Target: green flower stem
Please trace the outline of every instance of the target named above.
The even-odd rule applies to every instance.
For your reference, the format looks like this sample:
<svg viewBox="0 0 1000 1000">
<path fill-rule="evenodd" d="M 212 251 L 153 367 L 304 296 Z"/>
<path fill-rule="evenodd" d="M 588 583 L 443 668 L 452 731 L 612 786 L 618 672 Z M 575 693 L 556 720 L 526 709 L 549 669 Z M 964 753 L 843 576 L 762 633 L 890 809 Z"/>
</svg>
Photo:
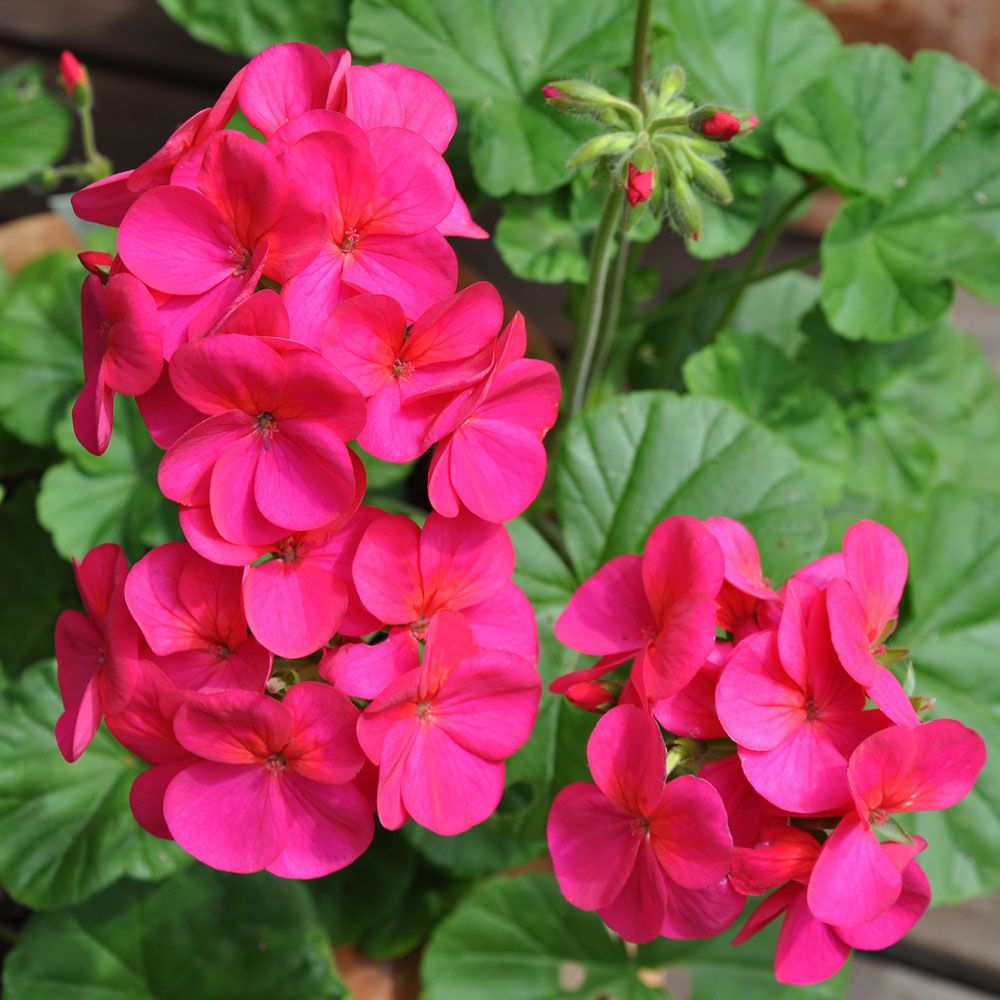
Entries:
<svg viewBox="0 0 1000 1000">
<path fill-rule="evenodd" d="M 645 113 L 645 100 L 643 86 L 645 82 L 648 44 L 652 9 L 652 0 L 639 0 L 637 10 L 633 42 L 633 49 L 631 75 L 631 101 Z"/>
<path fill-rule="evenodd" d="M 89 100 L 77 109 L 81 125 L 82 140 L 85 158 L 84 173 L 92 180 L 103 179 L 111 174 L 111 162 L 98 151 L 96 141 L 96 136 L 93 118 L 93 101 Z"/>
<path fill-rule="evenodd" d="M 601 325 L 604 303 L 615 233 L 620 224 L 625 197 L 623 189 L 616 181 L 607 196 L 591 249 L 588 282 L 581 312 L 582 320 L 579 334 L 573 351 L 567 385 L 565 415 L 571 419 L 582 410 L 592 372 Z"/>
<path fill-rule="evenodd" d="M 618 329 L 631 249 L 631 244 L 623 233 L 611 278 L 610 288 L 598 338 L 592 383 L 596 386 L 602 380 L 606 371 Z"/>
</svg>

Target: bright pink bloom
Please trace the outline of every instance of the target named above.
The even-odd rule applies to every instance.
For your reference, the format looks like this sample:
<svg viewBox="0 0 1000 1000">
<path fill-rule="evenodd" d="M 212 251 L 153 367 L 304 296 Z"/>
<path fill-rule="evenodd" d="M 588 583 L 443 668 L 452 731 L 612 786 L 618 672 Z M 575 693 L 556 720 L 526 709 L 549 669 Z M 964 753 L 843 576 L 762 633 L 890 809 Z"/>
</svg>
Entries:
<svg viewBox="0 0 1000 1000">
<path fill-rule="evenodd" d="M 389 516 L 376 520 L 363 534 L 353 564 L 354 581 L 363 605 L 381 624 L 393 626 L 387 639 L 374 645 L 350 644 L 326 653 L 320 669 L 325 677 L 352 697 L 375 698 L 395 679 L 419 667 L 419 648 L 436 616 L 447 611 L 460 613 L 478 648 L 503 651 L 533 663 L 538 655 L 537 630 L 529 601 L 511 580 L 515 552 L 505 528 L 465 515 L 450 520 L 432 512 L 422 530 L 404 515 Z"/>
<path fill-rule="evenodd" d="M 133 567 L 125 584 L 125 599 L 155 657 L 155 663 L 178 688 L 212 691 L 234 688 L 262 691 L 270 672 L 271 654 L 249 635 L 240 600 L 241 570 L 208 562 L 185 543 L 166 543 L 150 552 Z"/>
<path fill-rule="evenodd" d="M 66 94 L 72 99 L 77 99 L 77 89 L 82 88 L 84 98 L 90 87 L 90 80 L 86 69 L 72 52 L 66 50 L 60 55 L 58 74 L 59 81 Z"/>
<path fill-rule="evenodd" d="M 357 442 L 369 453 L 386 461 L 403 462 L 417 458 L 426 448 L 430 425 L 448 400 L 441 402 L 441 394 L 465 389 L 486 375 L 492 362 L 492 348 L 503 322 L 503 304 L 494 287 L 481 281 L 426 311 L 408 331 L 403 309 L 395 299 L 380 295 L 361 295 L 341 305 L 333 314 L 323 337 L 322 352 L 367 398 L 367 423 Z M 425 405 L 413 405 L 422 399 Z"/>
<path fill-rule="evenodd" d="M 144 194 L 128 211 L 119 231 L 119 251 L 128 269 L 149 286 L 173 295 L 198 296 L 218 288 L 240 288 L 256 254 L 263 252 L 263 274 L 283 283 L 307 266 L 320 248 L 323 228 L 319 214 L 309 210 L 277 160 L 265 146 L 238 132 L 223 132 L 208 139 L 195 188 L 173 185 L 158 187 Z"/>
<path fill-rule="evenodd" d="M 358 712 L 346 697 L 324 684 L 305 682 L 294 685 L 280 704 L 266 695 L 243 691 L 224 691 L 185 704 L 177 713 L 173 725 L 178 742 L 200 760 L 180 771 L 167 785 L 163 810 L 169 830 L 180 846 L 204 863 L 221 870 L 246 873 L 264 869 L 285 878 L 315 878 L 341 869 L 359 857 L 371 842 L 374 826 L 368 801 L 353 782 L 364 760 L 355 735 Z"/>
<path fill-rule="evenodd" d="M 723 111 L 718 111 L 700 123 L 699 130 L 703 136 L 716 141 L 729 141 L 739 134 L 741 127 L 740 121 L 733 114 Z"/>
<path fill-rule="evenodd" d="M 629 162 L 626 192 L 627 199 L 632 207 L 646 201 L 650 198 L 654 183 L 654 171 L 651 169 L 640 171 L 631 163 Z"/>
<path fill-rule="evenodd" d="M 161 330 L 154 300 L 143 284 L 128 273 L 116 273 L 109 278 L 105 286 L 98 276 L 87 277 L 83 285 L 81 300 L 83 339 L 84 383 L 73 409 L 73 425 L 78 440 L 92 454 L 101 454 L 107 447 L 112 433 L 115 392 L 135 397 L 150 390 L 159 378 L 163 363 Z"/>
<path fill-rule="evenodd" d="M 484 520 L 501 523 L 520 515 L 535 500 L 545 477 L 547 459 L 542 440 L 556 420 L 560 395 L 559 374 L 548 362 L 525 358 L 526 336 L 523 318 L 518 312 L 501 336 L 491 374 L 478 386 L 459 394 L 432 427 L 428 438 L 439 441 L 430 466 L 428 488 L 433 509 L 448 517 L 455 517 L 463 507 Z"/>
<path fill-rule="evenodd" d="M 877 733 L 860 744 L 851 756 L 848 777 L 855 809 L 841 820 L 824 846 L 809 886 L 809 908 L 816 917 L 830 924 L 865 923 L 878 918 L 898 899 L 902 886 L 899 869 L 888 862 L 871 827 L 883 825 L 891 814 L 945 809 L 953 805 L 970 792 L 986 760 L 986 748 L 981 736 L 957 722 L 941 718 L 912 729 L 896 726 Z"/>
<path fill-rule="evenodd" d="M 419 824 L 441 835 L 456 835 L 489 818 L 504 792 L 505 761 L 527 741 L 536 717 L 540 694 L 540 680 L 534 664 L 506 651 L 478 649 L 463 618 L 452 612 L 439 612 L 430 625 L 422 664 L 396 680 L 366 708 L 358 724 L 358 736 L 369 759 L 379 765 L 378 812 L 382 825 L 395 830 L 411 817 Z"/>
<path fill-rule="evenodd" d="M 317 347 L 323 327 L 333 308 L 346 298 L 366 292 L 388 295 L 398 300 L 410 321 L 454 292 L 457 278 L 456 255 L 436 228 L 448 214 L 457 196 L 451 174 L 440 155 L 420 136 L 405 129 L 382 127 L 367 133 L 343 117 L 336 131 L 311 132 L 289 147 L 280 157 L 290 176 L 298 185 L 303 203 L 326 218 L 326 241 L 315 260 L 281 290 L 298 339 Z"/>
<path fill-rule="evenodd" d="M 702 523 L 690 516 L 676 515 L 660 523 L 651 533 L 642 556 L 626 555 L 614 558 L 581 585 L 556 623 L 556 637 L 564 644 L 583 653 L 602 656 L 612 666 L 644 651 L 645 670 L 637 682 L 652 700 L 668 698 L 688 685 L 713 651 L 715 643 L 716 597 L 723 582 L 724 560 L 720 546 Z"/>
<path fill-rule="evenodd" d="M 842 669 L 831 644 L 824 596 L 808 585 L 791 582 L 785 590 L 785 606 L 778 629 L 759 633 L 742 641 L 725 667 L 716 694 L 716 706 L 725 731 L 739 746 L 740 759 L 749 782 L 762 795 L 780 809 L 796 813 L 836 813 L 847 808 L 850 798 L 847 779 L 847 761 L 854 749 L 874 731 L 889 724 L 881 712 L 865 711 L 865 691 Z"/>
<path fill-rule="evenodd" d="M 713 786 L 698 778 L 686 775 L 665 783 L 666 748 L 655 720 L 634 706 L 617 706 L 600 719 L 588 743 L 588 762 L 596 785 L 578 782 L 565 787 L 555 799 L 548 820 L 548 843 L 560 889 L 571 904 L 585 910 L 597 910 L 605 922 L 628 941 L 646 942 L 660 935 L 678 938 L 706 937 L 719 932 L 736 918 L 743 903 L 724 882 L 732 855 L 732 843 L 722 802 Z"/>
<path fill-rule="evenodd" d="M 727 517 L 713 517 L 705 520 L 705 525 L 720 544 L 725 560 L 725 581 L 718 597 L 719 609 L 718 626 L 741 638 L 747 630 L 755 630 L 753 620 L 760 602 L 776 602 L 780 599 L 763 575 L 759 552 L 753 535 L 743 524 Z"/>
<path fill-rule="evenodd" d="M 293 42 L 271 46 L 254 57 L 244 71 L 238 97 L 240 108 L 250 123 L 268 138 L 289 121 L 313 109 L 327 109 L 339 112 L 345 110 L 347 77 L 351 64 L 351 54 L 344 49 L 325 53 L 313 45 Z"/>
<path fill-rule="evenodd" d="M 898 614 L 898 607 L 906 582 L 908 563 L 905 549 L 896 535 L 886 527 L 869 520 L 861 520 L 847 530 L 843 542 L 844 578 L 831 580 L 827 594 L 831 632 L 834 646 L 847 672 L 866 689 L 873 701 L 898 725 L 917 726 L 919 720 L 911 703 L 895 676 L 878 662 L 877 656 L 884 654 L 884 640 L 894 631 Z"/>
<path fill-rule="evenodd" d="M 917 837 L 912 844 L 884 843 L 876 848 L 886 865 L 892 866 L 899 876 L 901 890 L 893 905 L 874 921 L 838 926 L 823 922 L 812 913 L 807 901 L 815 852 L 805 841 L 813 839 L 803 831 L 787 828 L 783 830 L 771 828 L 770 844 L 746 852 L 736 851 L 733 881 L 738 882 L 749 870 L 759 882 L 752 889 L 759 893 L 787 879 L 792 879 L 769 896 L 757 908 L 732 943 L 737 947 L 784 913 L 776 950 L 774 968 L 777 981 L 797 985 L 810 985 L 830 978 L 840 970 L 853 948 L 864 950 L 881 950 L 899 941 L 918 921 L 929 905 L 931 894 L 928 880 L 914 857 L 927 845 Z"/>
<path fill-rule="evenodd" d="M 209 417 L 182 435 L 169 449 L 160 466 L 159 485 L 168 497 L 186 505 L 209 507 L 217 529 L 226 540 L 244 544 L 266 544 L 275 539 L 274 525 L 296 532 L 325 526 L 354 508 L 359 475 L 345 442 L 354 438 L 364 425 L 364 404 L 356 389 L 319 355 L 290 341 L 226 334 L 180 347 L 169 365 L 172 385 L 183 400 Z"/>
<path fill-rule="evenodd" d="M 77 760 L 93 738 L 104 714 L 119 711 L 127 702 L 135 683 L 138 631 L 125 603 L 123 589 L 128 567 L 120 546 L 105 543 L 92 549 L 80 563 L 74 562 L 76 581 L 85 611 L 67 610 L 61 613 L 55 626 L 55 646 L 59 686 L 64 708 L 55 728 L 56 742 L 67 761 Z"/>
</svg>

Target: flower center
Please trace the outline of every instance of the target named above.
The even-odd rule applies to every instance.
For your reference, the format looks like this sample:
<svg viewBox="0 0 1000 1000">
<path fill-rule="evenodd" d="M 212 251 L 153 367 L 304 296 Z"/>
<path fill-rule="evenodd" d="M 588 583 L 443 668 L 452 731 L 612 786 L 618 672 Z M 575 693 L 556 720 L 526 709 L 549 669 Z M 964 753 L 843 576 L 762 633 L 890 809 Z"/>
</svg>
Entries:
<svg viewBox="0 0 1000 1000">
<path fill-rule="evenodd" d="M 889 816 L 888 812 L 883 809 L 875 809 L 870 813 L 869 822 L 872 824 L 880 826 L 884 824 L 888 820 Z"/>
<path fill-rule="evenodd" d="M 277 422 L 274 416 L 270 412 L 266 412 L 259 413 L 255 420 L 254 431 L 261 436 L 264 450 L 269 451 L 271 439 L 277 431 Z"/>
<path fill-rule="evenodd" d="M 425 719 L 432 711 L 432 703 L 426 700 L 419 703 L 416 710 L 416 714 L 419 719 Z"/>
<path fill-rule="evenodd" d="M 404 377 L 408 377 L 413 370 L 414 366 L 411 362 L 405 361 L 398 357 L 394 361 L 390 372 L 392 377 L 397 380 Z"/>
<path fill-rule="evenodd" d="M 212 646 L 210 650 L 212 654 L 217 660 L 222 661 L 228 660 L 232 654 L 232 650 L 225 644 L 220 642 Z"/>
<path fill-rule="evenodd" d="M 811 697 L 805 704 L 805 712 L 808 720 L 814 720 L 818 718 L 820 714 L 820 711 Z"/>
<path fill-rule="evenodd" d="M 271 772 L 279 773 L 287 767 L 287 761 L 281 752 L 272 754 L 266 761 L 265 764 L 266 769 Z"/>
<path fill-rule="evenodd" d="M 291 536 L 277 543 L 275 552 L 278 558 L 283 561 L 288 562 L 295 561 L 299 556 L 298 548 L 294 536 Z"/>
<path fill-rule="evenodd" d="M 426 642 L 429 624 L 425 618 L 421 617 L 411 626 L 411 633 L 416 640 L 420 642 Z"/>
<path fill-rule="evenodd" d="M 249 268 L 253 254 L 249 248 L 231 248 L 231 253 L 235 262 L 235 266 L 233 272 L 234 276 L 244 274 Z"/>
<path fill-rule="evenodd" d="M 641 837 L 648 837 L 650 832 L 650 822 L 645 816 L 639 816 L 632 819 L 631 831 L 634 836 Z"/>
<path fill-rule="evenodd" d="M 345 231 L 343 239 L 339 245 L 339 249 L 345 254 L 353 252 L 361 236 L 356 229 L 350 228 Z"/>
</svg>

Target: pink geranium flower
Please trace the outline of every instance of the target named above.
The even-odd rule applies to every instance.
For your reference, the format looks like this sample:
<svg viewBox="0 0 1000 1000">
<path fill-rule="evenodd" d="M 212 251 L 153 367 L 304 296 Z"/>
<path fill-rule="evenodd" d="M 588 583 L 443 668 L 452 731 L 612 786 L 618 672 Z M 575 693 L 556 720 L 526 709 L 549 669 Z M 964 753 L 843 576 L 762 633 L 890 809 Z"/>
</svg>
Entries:
<svg viewBox="0 0 1000 1000">
<path fill-rule="evenodd" d="M 671 697 L 687 685 L 710 656 L 715 645 L 716 597 L 723 583 L 724 559 L 718 543 L 701 522 L 683 514 L 663 520 L 651 533 L 642 556 L 626 555 L 614 558 L 581 585 L 556 623 L 556 637 L 564 644 L 583 653 L 602 656 L 604 671 L 641 653 L 644 669 L 636 681 L 643 695 L 655 700 Z"/>
<path fill-rule="evenodd" d="M 107 447 L 112 433 L 115 392 L 136 397 L 150 390 L 159 378 L 163 363 L 162 337 L 154 299 L 139 280 L 127 273 L 117 273 L 109 276 L 106 286 L 98 276 L 87 277 L 83 285 L 81 303 L 83 339 L 84 383 L 73 409 L 72 418 L 77 439 L 92 454 L 102 454 Z"/>
<path fill-rule="evenodd" d="M 263 254 L 263 274 L 283 283 L 302 270 L 320 249 L 323 227 L 320 215 L 310 210 L 281 165 L 265 146 L 236 131 L 216 134 L 207 141 L 195 188 L 173 184 L 148 190 L 128 211 L 119 231 L 118 249 L 128 269 L 148 286 L 172 295 L 199 296 L 219 288 L 241 287 L 256 255 Z"/>
<path fill-rule="evenodd" d="M 548 843 L 560 889 L 571 904 L 585 910 L 597 910 L 605 923 L 627 940 L 644 943 L 660 935 L 677 938 L 705 937 L 717 933 L 736 919 L 743 901 L 725 882 L 732 854 L 732 842 L 722 801 L 711 784 L 689 775 L 665 783 L 666 750 L 656 721 L 634 706 L 618 706 L 600 719 L 588 743 L 588 762 L 596 785 L 578 782 L 565 787 L 555 799 L 548 819 Z"/>
<path fill-rule="evenodd" d="M 353 782 L 364 761 L 355 734 L 358 711 L 345 696 L 323 684 L 305 682 L 294 685 L 280 704 L 266 695 L 245 691 L 224 691 L 186 703 L 176 714 L 173 725 L 178 742 L 198 760 L 181 770 L 168 783 L 164 799 L 164 818 L 176 842 L 197 859 L 220 870 L 246 873 L 264 869 L 286 878 L 316 878 L 341 869 L 361 855 L 371 842 L 374 828 L 370 805 Z"/>
<path fill-rule="evenodd" d="M 323 327 L 333 308 L 346 298 L 366 291 L 396 298 L 410 321 L 454 292 L 457 278 L 456 255 L 436 228 L 449 212 L 456 196 L 450 171 L 438 153 L 418 134 L 400 128 L 378 128 L 367 133 L 342 116 L 335 131 L 311 132 L 290 146 L 279 158 L 300 190 L 303 203 L 326 218 L 325 243 L 313 261 L 281 290 L 298 339 L 317 347 Z"/>
<path fill-rule="evenodd" d="M 536 717 L 541 683 L 534 664 L 508 652 L 478 649 L 464 618 L 453 612 L 440 612 L 429 627 L 423 663 L 396 680 L 364 710 L 358 725 L 358 736 L 369 759 L 379 765 L 378 812 L 382 826 L 395 830 L 411 817 L 419 824 L 441 835 L 456 835 L 487 819 L 498 806 L 504 787 L 505 761 L 527 741 Z"/>
<path fill-rule="evenodd" d="M 333 314 L 323 336 L 322 352 L 361 392 L 367 400 L 368 419 L 358 442 L 367 452 L 386 461 L 403 462 L 417 458 L 426 449 L 429 426 L 449 399 L 442 401 L 441 395 L 464 389 L 487 375 L 492 359 L 492 346 L 503 324 L 503 304 L 494 287 L 481 281 L 425 311 L 408 331 L 403 309 L 395 299 L 380 295 L 360 295 L 341 305 Z"/>
<path fill-rule="evenodd" d="M 134 686 L 139 633 L 125 603 L 123 589 L 128 567 L 120 546 L 105 543 L 92 549 L 80 563 L 74 562 L 76 581 L 85 611 L 67 610 L 60 614 L 55 626 L 55 646 L 59 686 L 64 708 L 55 728 L 56 742 L 67 761 L 77 760 L 93 738 L 104 715 L 124 708 Z"/>
<path fill-rule="evenodd" d="M 778 808 L 795 813 L 837 812 L 848 807 L 850 799 L 847 774 L 849 754 L 872 732 L 889 724 L 881 712 L 865 711 L 865 691 L 843 670 L 831 644 L 824 596 L 807 584 L 791 582 L 786 589 L 784 609 L 778 629 L 752 635 L 740 643 L 725 667 L 716 694 L 716 706 L 724 729 L 737 744 L 745 774 L 755 789 Z"/>
<path fill-rule="evenodd" d="M 809 886 L 808 903 L 814 917 L 832 924 L 866 923 L 878 918 L 898 899 L 903 886 L 899 869 L 887 859 L 872 828 L 884 825 L 892 814 L 946 809 L 962 799 L 971 790 L 986 760 L 986 748 L 981 736 L 954 720 L 939 719 L 912 729 L 897 726 L 878 732 L 860 744 L 851 756 L 848 777 L 854 809 L 842 819 L 824 845 Z"/>
<path fill-rule="evenodd" d="M 827 594 L 831 632 L 834 646 L 847 672 L 866 689 L 873 701 L 897 724 L 913 727 L 919 724 L 918 716 L 897 678 L 878 661 L 877 657 L 885 652 L 884 642 L 895 628 L 899 603 L 906 583 L 908 561 L 905 549 L 896 535 L 887 528 L 872 521 L 862 520 L 847 530 L 843 543 L 844 577 L 831 580 Z"/>
<path fill-rule="evenodd" d="M 463 507 L 482 519 L 500 523 L 522 514 L 538 495 L 546 472 L 547 459 L 542 440 L 557 418 L 560 395 L 559 375 L 553 366 L 541 360 L 524 358 L 527 338 L 523 318 L 518 312 L 500 338 L 492 371 L 480 385 L 458 395 L 432 426 L 428 440 L 440 440 L 431 463 L 428 480 L 428 494 L 435 511 L 453 518 Z"/>
<path fill-rule="evenodd" d="M 270 673 L 271 655 L 249 634 L 241 603 L 241 570 L 208 562 L 185 543 L 170 543 L 154 549 L 134 566 L 125 584 L 125 598 L 160 668 L 180 688 L 210 691 L 233 688 L 262 691 Z"/>
<path fill-rule="evenodd" d="M 159 486 L 168 497 L 186 505 L 207 506 L 222 537 L 242 545 L 273 541 L 274 524 L 289 531 L 306 531 L 329 524 L 354 508 L 358 473 L 345 442 L 356 437 L 364 423 L 364 402 L 355 388 L 318 354 L 288 341 L 236 335 L 209 337 L 179 349 L 169 365 L 172 385 L 182 399 L 208 417 L 180 437 L 167 452 L 159 469 Z"/>
<path fill-rule="evenodd" d="M 354 582 L 363 605 L 381 624 L 393 626 L 386 641 L 372 645 L 350 644 L 325 653 L 321 668 L 322 675 L 351 696 L 370 698 L 378 696 L 391 682 L 419 666 L 419 643 L 427 637 L 429 627 L 438 615 L 447 612 L 460 613 L 476 644 L 483 649 L 500 650 L 534 663 L 538 655 L 537 630 L 529 601 L 511 580 L 515 551 L 505 528 L 465 515 L 451 520 L 432 513 L 421 530 L 406 516 L 388 516 L 374 521 L 361 538 L 353 564 Z"/>
<path fill-rule="evenodd" d="M 880 950 L 897 942 L 916 924 L 929 905 L 931 894 L 927 878 L 914 858 L 926 845 L 919 837 L 912 844 L 889 843 L 878 845 L 877 850 L 884 863 L 898 872 L 901 888 L 897 900 L 881 916 L 871 921 L 846 925 L 834 925 L 821 921 L 811 912 L 807 899 L 819 844 L 806 832 L 787 827 L 772 826 L 766 843 L 751 851 L 736 851 L 732 880 L 757 895 L 789 879 L 758 906 L 733 942 L 734 947 L 742 944 L 780 916 L 784 915 L 776 949 L 774 968 L 777 981 L 797 985 L 810 985 L 830 978 L 840 970 L 853 948 L 864 950 Z M 750 885 L 745 880 L 749 873 L 753 880 Z"/>
</svg>

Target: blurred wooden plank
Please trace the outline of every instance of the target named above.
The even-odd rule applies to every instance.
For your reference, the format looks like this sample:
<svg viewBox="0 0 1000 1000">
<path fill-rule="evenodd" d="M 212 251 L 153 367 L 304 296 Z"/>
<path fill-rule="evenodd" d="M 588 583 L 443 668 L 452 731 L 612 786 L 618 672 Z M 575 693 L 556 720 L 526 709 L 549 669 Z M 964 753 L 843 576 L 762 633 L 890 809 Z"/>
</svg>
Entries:
<svg viewBox="0 0 1000 1000">
<path fill-rule="evenodd" d="M 60 216 L 50 213 L 31 214 L 0 226 L 0 261 L 8 272 L 14 273 L 36 258 L 57 249 L 79 249 L 79 244 L 75 235 L 64 220 Z"/>
<path fill-rule="evenodd" d="M 882 1000 L 984 1000 L 997 994 L 983 992 L 934 976 L 917 972 L 891 962 L 881 961 L 858 955 L 853 960 L 850 985 L 845 1000 L 871 1000 L 876 997 Z"/>
</svg>

